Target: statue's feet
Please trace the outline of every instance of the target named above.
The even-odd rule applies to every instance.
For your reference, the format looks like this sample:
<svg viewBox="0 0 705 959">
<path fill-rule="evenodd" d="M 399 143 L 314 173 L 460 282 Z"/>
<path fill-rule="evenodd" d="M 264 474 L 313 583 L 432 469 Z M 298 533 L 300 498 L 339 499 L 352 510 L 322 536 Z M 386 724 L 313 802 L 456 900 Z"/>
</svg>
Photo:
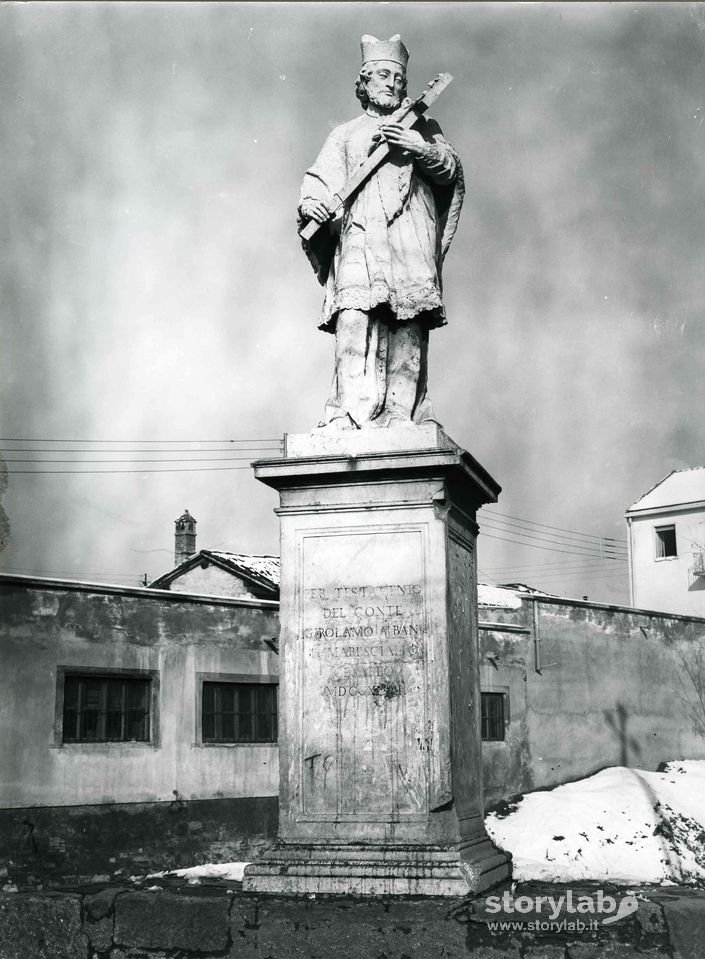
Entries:
<svg viewBox="0 0 705 959">
<path fill-rule="evenodd" d="M 370 422 L 370 426 L 374 428 L 393 428 L 399 426 L 410 426 L 414 425 L 411 419 L 393 411 L 389 410 L 384 410 L 377 418 Z"/>
</svg>

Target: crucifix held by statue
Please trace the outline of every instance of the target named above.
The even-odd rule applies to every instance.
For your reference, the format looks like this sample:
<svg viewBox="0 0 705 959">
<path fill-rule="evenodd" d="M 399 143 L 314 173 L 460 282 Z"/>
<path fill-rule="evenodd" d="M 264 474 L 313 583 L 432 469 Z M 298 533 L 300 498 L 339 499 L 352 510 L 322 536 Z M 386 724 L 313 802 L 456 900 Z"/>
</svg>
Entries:
<svg viewBox="0 0 705 959">
<path fill-rule="evenodd" d="M 299 216 L 304 247 L 326 292 L 318 328 L 335 335 L 335 363 L 333 379 L 321 428 L 332 431 L 436 422 L 427 389 L 429 331 L 446 323 L 442 294 L 441 266 L 456 229 L 463 197 L 463 177 L 459 158 L 435 121 L 426 117 L 424 97 L 413 103 L 406 98 L 406 69 L 409 53 L 398 35 L 384 42 L 367 35 L 361 40 L 362 66 L 354 88 L 364 113 L 332 131 L 313 166 L 306 172 L 301 190 Z M 436 93 L 451 79 L 446 74 Z"/>
</svg>

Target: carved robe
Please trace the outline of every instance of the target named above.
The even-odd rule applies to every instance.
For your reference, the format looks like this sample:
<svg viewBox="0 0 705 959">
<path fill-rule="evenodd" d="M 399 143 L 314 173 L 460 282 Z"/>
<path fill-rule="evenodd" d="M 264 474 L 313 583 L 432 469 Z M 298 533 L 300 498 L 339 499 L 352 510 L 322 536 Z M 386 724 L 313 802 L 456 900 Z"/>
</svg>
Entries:
<svg viewBox="0 0 705 959">
<path fill-rule="evenodd" d="M 462 170 L 456 153 L 443 136 L 437 122 L 425 119 L 416 127 L 429 145 L 422 157 L 411 157 L 396 149 L 363 186 L 346 209 L 319 231 L 318 246 L 314 243 L 306 250 L 326 290 L 319 327 L 334 333 L 337 313 L 347 308 L 368 312 L 385 303 L 398 323 L 422 316 L 426 328 L 442 325 L 446 322 L 442 299 L 441 265 L 456 228 L 463 196 Z M 333 206 L 332 199 L 374 148 L 373 135 L 389 118 L 364 114 L 332 131 L 314 165 L 305 173 L 300 200 L 319 199 Z"/>
<path fill-rule="evenodd" d="M 428 145 L 423 155 L 413 157 L 396 148 L 334 219 L 318 230 L 311 243 L 303 245 L 326 291 L 318 327 L 336 334 L 336 355 L 333 379 L 322 425 L 337 429 L 392 426 L 397 423 L 419 423 L 436 420 L 427 393 L 428 330 L 446 323 L 442 297 L 441 265 L 456 228 L 464 193 L 462 171 L 458 157 L 434 121 L 425 119 L 416 126 Z M 393 118 L 364 114 L 332 131 L 314 165 L 305 174 L 300 201 L 315 199 L 335 207 L 334 197 L 378 143 L 374 138 L 379 126 Z"/>
</svg>

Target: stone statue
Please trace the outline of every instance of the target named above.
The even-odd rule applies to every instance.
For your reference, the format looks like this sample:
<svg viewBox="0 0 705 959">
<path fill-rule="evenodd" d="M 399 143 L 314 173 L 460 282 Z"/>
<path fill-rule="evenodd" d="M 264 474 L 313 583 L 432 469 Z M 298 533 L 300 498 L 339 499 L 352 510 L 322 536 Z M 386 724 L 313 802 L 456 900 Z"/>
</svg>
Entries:
<svg viewBox="0 0 705 959">
<path fill-rule="evenodd" d="M 464 191 L 460 160 L 435 121 L 423 117 L 409 130 L 393 117 L 405 101 L 408 52 L 398 35 L 384 42 L 365 34 L 361 40 L 362 66 L 355 85 L 364 113 L 332 131 L 313 166 L 305 173 L 299 205 L 299 219 L 322 223 L 316 244 L 304 242 L 304 247 L 326 291 L 319 328 L 335 334 L 335 366 L 332 386 L 321 427 L 329 431 L 436 421 L 427 392 L 428 330 L 446 324 L 442 295 L 441 266 L 456 228 Z M 334 197 L 382 138 L 392 147 L 390 155 L 336 215 Z"/>
</svg>

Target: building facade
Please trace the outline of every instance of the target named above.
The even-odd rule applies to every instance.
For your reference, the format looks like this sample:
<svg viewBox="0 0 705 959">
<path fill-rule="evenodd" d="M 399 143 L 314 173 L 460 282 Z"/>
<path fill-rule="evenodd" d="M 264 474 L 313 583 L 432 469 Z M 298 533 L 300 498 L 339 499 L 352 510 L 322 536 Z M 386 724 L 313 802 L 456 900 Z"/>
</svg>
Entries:
<svg viewBox="0 0 705 959">
<path fill-rule="evenodd" d="M 3 576 L 0 684 L 4 734 L 0 739 L 0 804 L 7 806 L 170 801 L 176 796 L 191 799 L 276 795 L 278 788 L 276 727 L 228 738 L 221 728 L 228 705 L 215 703 L 213 696 L 253 685 L 277 687 L 278 679 L 278 607 L 275 602 L 192 596 L 140 588 L 130 589 Z"/>
<path fill-rule="evenodd" d="M 279 668 L 277 603 L 15 577 L 1 576 L 0 675 L 3 735 L 0 739 L 0 807 L 55 806 L 213 799 L 276 796 L 278 792 L 276 701 Z M 486 788 L 490 801 L 575 779 L 610 765 L 633 765 L 653 769 L 669 759 L 705 757 L 705 722 L 696 666 L 705 656 L 705 619 L 578 601 L 479 586 L 482 713 Z"/>
<path fill-rule="evenodd" d="M 631 604 L 636 607 L 705 617 L 705 467 L 674 471 L 658 483 L 625 512 L 628 529 Z"/>
<path fill-rule="evenodd" d="M 483 735 L 483 764 L 486 801 L 491 804 L 519 793 L 550 787 L 583 778 L 612 765 L 654 770 L 671 759 L 705 759 L 705 619 L 560 598 L 521 594 L 518 607 L 480 606 L 481 693 L 503 708 L 503 735 Z"/>
<path fill-rule="evenodd" d="M 275 837 L 278 787 L 277 706 L 278 678 L 278 605 L 275 601 L 194 596 L 144 588 L 128 588 L 2 576 L 0 584 L 0 857 L 16 861 L 37 846 L 45 863 L 57 852 L 83 861 L 103 850 L 93 869 L 103 873 L 118 848 L 126 859 L 147 858 L 155 868 L 177 864 L 179 854 L 191 860 L 197 849 L 213 858 L 244 858 L 266 837 Z"/>
</svg>

